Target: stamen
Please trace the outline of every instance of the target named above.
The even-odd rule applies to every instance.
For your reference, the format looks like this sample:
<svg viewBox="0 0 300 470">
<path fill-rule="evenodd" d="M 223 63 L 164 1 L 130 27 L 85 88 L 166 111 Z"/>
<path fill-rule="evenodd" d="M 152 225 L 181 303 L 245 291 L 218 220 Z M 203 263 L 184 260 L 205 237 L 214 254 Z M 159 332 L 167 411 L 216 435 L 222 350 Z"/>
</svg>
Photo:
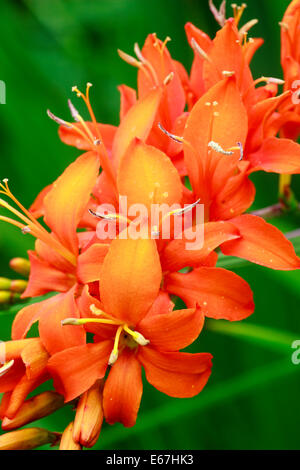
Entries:
<svg viewBox="0 0 300 470">
<path fill-rule="evenodd" d="M 224 150 L 221 146 L 221 145 L 213 141 L 211 141 L 208 143 L 208 147 L 212 148 L 215 151 L 224 155 L 232 155 L 233 153 L 233 151 L 229 150 Z"/>
<path fill-rule="evenodd" d="M 183 137 L 180 137 L 171 133 L 164 128 L 160 122 L 158 124 L 159 129 L 169 137 L 177 143 L 183 144 Z"/>
<path fill-rule="evenodd" d="M 114 342 L 114 346 L 110 356 L 109 359 L 108 364 L 111 365 L 112 365 L 117 361 L 118 357 L 118 348 L 119 344 L 120 336 L 124 328 L 123 325 L 119 327 L 116 334 Z"/>
<path fill-rule="evenodd" d="M 211 58 L 208 55 L 199 45 L 193 37 L 191 40 L 192 49 L 193 47 L 194 51 L 198 53 L 201 58 L 206 60 L 210 62 L 212 62 Z"/>
<path fill-rule="evenodd" d="M 145 338 L 141 333 L 131 330 L 126 324 L 124 327 L 124 331 L 125 331 L 133 337 L 133 338 L 139 345 L 144 346 L 148 344 L 149 344 L 150 341 Z"/>
<path fill-rule="evenodd" d="M 119 324 L 121 323 L 116 320 L 105 319 L 91 318 L 67 318 L 63 320 L 62 319 L 61 324 L 62 326 L 69 325 L 79 326 L 80 325 L 84 325 L 88 323 L 97 323 L 115 325 L 121 325 Z"/>
<path fill-rule="evenodd" d="M 170 72 L 170 74 L 164 79 L 163 84 L 166 86 L 171 82 L 174 77 L 174 72 Z"/>
<path fill-rule="evenodd" d="M 142 61 L 139 61 L 135 58 L 126 53 L 119 49 L 117 49 L 118 55 L 119 53 L 120 58 L 130 65 L 140 68 L 142 65 Z M 138 56 L 137 52 L 136 55 Z"/>
<path fill-rule="evenodd" d="M 174 210 L 175 211 L 170 211 L 165 217 L 173 215 L 177 216 L 190 211 L 200 202 L 201 198 L 200 198 L 195 201 L 195 202 L 188 205 L 182 208 Z"/>
<path fill-rule="evenodd" d="M 78 117 L 79 114 L 77 110 L 69 98 L 68 100 L 68 105 L 72 116 L 75 121 L 79 122 Z"/>
<path fill-rule="evenodd" d="M 29 233 L 53 248 L 69 261 L 71 264 L 76 265 L 76 260 L 74 255 L 49 233 L 19 201 L 15 197 L 11 192 L 8 186 L 8 180 L 4 178 L 3 183 L 0 183 L 0 193 L 5 195 L 11 199 L 21 210 L 21 212 L 9 204 L 4 200 L 0 198 L 0 206 L 8 210 L 20 219 L 23 223 L 14 220 L 7 217 L 1 216 L 0 220 L 7 222 L 21 229 L 23 233 Z"/>
<path fill-rule="evenodd" d="M 244 33 L 248 32 L 250 29 L 258 23 L 258 19 L 253 19 L 249 21 L 246 24 L 241 27 L 239 31 L 240 37 L 243 37 Z"/>
<path fill-rule="evenodd" d="M 236 24 L 237 26 L 242 16 L 244 11 L 247 6 L 248 5 L 244 3 L 240 6 L 237 6 L 237 4 L 232 4 L 231 7 L 233 8 L 234 18 Z"/>
<path fill-rule="evenodd" d="M 223 76 L 226 77 L 230 77 L 234 75 L 235 75 L 235 71 L 229 71 L 223 70 L 222 73 Z"/>
<path fill-rule="evenodd" d="M 14 360 L 12 360 L 3 365 L 0 369 L 0 377 L 1 377 L 7 373 L 11 368 L 14 364 Z"/>
<path fill-rule="evenodd" d="M 99 218 L 111 221 L 122 220 L 126 222 L 126 223 L 130 223 L 131 222 L 127 217 L 120 214 L 113 214 L 115 213 L 107 214 L 101 214 L 96 212 L 91 209 L 88 209 L 89 213 L 94 216 L 98 218 Z"/>
<path fill-rule="evenodd" d="M 226 0 L 223 0 L 220 6 L 219 10 L 217 9 L 213 3 L 213 0 L 209 0 L 209 7 L 215 19 L 222 28 L 225 24 L 226 18 L 226 12 L 225 14 L 226 6 Z"/>
<path fill-rule="evenodd" d="M 47 115 L 54 121 L 60 125 L 61 125 L 67 128 L 72 128 L 72 124 L 67 122 L 60 118 L 56 116 L 48 109 L 47 111 Z"/>
</svg>

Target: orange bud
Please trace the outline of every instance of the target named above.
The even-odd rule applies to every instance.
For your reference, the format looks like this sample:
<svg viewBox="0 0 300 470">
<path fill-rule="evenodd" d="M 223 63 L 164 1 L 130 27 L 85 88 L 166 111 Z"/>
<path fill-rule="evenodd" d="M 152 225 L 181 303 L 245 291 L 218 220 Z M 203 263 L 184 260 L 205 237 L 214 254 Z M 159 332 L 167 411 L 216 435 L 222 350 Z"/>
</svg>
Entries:
<svg viewBox="0 0 300 470">
<path fill-rule="evenodd" d="M 77 406 L 76 415 L 74 423 L 74 430 L 73 435 L 74 441 L 79 443 L 85 447 L 92 447 L 98 440 L 102 425 L 103 419 L 102 394 L 102 381 L 97 381 L 89 390 L 82 395 Z"/>
<path fill-rule="evenodd" d="M 20 280 L 12 280 L 11 283 L 10 290 L 14 292 L 23 293 L 25 290 L 27 286 L 28 282 L 24 280 L 18 279 Z"/>
<path fill-rule="evenodd" d="M 63 433 L 60 444 L 59 449 L 60 450 L 81 450 L 81 446 L 73 440 L 73 430 L 74 424 L 72 421 L 67 427 Z"/>
<path fill-rule="evenodd" d="M 18 257 L 18 258 L 12 258 L 9 264 L 11 269 L 20 274 L 26 277 L 29 275 L 30 271 L 30 263 L 28 259 Z"/>
<path fill-rule="evenodd" d="M 8 417 L 4 417 L 2 424 L 2 430 L 11 430 L 20 427 L 24 426 L 24 425 L 47 416 L 63 406 L 64 404 L 64 400 L 63 396 L 53 391 L 47 391 L 40 394 L 25 401 L 16 414 L 13 419 L 9 419 Z"/>
<path fill-rule="evenodd" d="M 30 450 L 40 446 L 51 443 L 49 444 L 55 445 L 59 438 L 59 433 L 53 433 L 45 429 L 39 428 L 28 428 L 4 434 L 0 436 L 0 450 Z"/>
</svg>

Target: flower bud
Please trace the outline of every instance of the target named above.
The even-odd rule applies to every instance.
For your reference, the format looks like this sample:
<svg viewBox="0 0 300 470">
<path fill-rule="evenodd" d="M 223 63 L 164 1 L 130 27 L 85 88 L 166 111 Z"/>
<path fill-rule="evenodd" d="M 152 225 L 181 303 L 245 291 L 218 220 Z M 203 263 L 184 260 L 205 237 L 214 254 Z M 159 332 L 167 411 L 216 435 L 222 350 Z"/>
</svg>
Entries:
<svg viewBox="0 0 300 470">
<path fill-rule="evenodd" d="M 1 277 L 0 278 L 0 290 L 9 291 L 11 286 L 11 280 L 7 278 Z"/>
<path fill-rule="evenodd" d="M 12 259 L 11 260 L 9 264 L 11 269 L 18 273 L 18 274 L 22 275 L 26 277 L 29 276 L 30 270 L 30 261 L 24 258 L 17 257 Z"/>
<path fill-rule="evenodd" d="M 12 292 L 7 290 L 0 290 L 0 305 L 11 304 L 20 300 L 20 294 L 16 292 Z"/>
<path fill-rule="evenodd" d="M 74 424 L 72 421 L 67 427 L 63 433 L 61 439 L 59 450 L 81 450 L 81 445 L 77 443 L 73 440 L 73 430 Z"/>
<path fill-rule="evenodd" d="M 31 422 L 42 418 L 54 412 L 60 408 L 64 405 L 64 400 L 63 396 L 53 391 L 47 391 L 40 394 L 25 401 L 16 414 L 13 419 L 9 419 L 8 417 L 4 417 L 2 424 L 2 430 L 10 430 L 15 429 Z"/>
<path fill-rule="evenodd" d="M 22 280 L 21 279 L 17 280 L 12 280 L 11 283 L 10 289 L 12 292 L 23 293 L 27 287 L 28 282 L 26 280 Z"/>
<path fill-rule="evenodd" d="M 59 434 L 51 432 L 45 429 L 39 428 L 26 428 L 21 430 L 9 432 L 0 436 L 0 450 L 30 450 L 43 445 L 48 444 L 55 445 L 59 438 Z"/>
<path fill-rule="evenodd" d="M 82 395 L 77 406 L 73 435 L 74 441 L 79 443 L 85 447 L 92 447 L 98 440 L 102 425 L 103 419 L 102 396 L 102 381 L 97 381 L 89 390 Z"/>
</svg>

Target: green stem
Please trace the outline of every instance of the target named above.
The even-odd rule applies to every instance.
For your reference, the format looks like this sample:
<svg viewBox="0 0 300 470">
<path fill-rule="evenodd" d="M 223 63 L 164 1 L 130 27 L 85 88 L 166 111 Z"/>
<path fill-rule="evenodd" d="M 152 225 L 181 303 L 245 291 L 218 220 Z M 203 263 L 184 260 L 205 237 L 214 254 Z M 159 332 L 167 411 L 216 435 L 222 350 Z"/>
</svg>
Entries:
<svg viewBox="0 0 300 470">
<path fill-rule="evenodd" d="M 296 338 L 297 334 L 292 334 L 288 332 L 274 330 L 267 327 L 252 324 L 244 322 L 237 322 L 231 323 L 226 321 L 206 320 L 206 326 L 208 330 L 214 332 L 245 339 L 251 342 L 257 343 L 273 350 L 279 351 L 290 352 L 292 344 Z M 300 332 L 298 336 L 300 339 Z"/>
</svg>

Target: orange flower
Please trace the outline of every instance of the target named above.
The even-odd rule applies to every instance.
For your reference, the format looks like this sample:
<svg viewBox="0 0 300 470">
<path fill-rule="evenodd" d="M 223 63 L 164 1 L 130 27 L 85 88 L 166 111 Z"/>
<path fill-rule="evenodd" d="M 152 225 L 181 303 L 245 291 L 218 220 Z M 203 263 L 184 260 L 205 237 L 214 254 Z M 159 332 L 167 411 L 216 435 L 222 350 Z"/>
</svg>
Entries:
<svg viewBox="0 0 300 470">
<path fill-rule="evenodd" d="M 92 298 L 86 298 L 85 307 L 89 305 L 93 315 L 86 318 L 65 320 L 63 324 L 82 325 L 92 324 L 96 334 L 95 343 L 68 349 L 53 355 L 49 362 L 49 370 L 55 378 L 56 388 L 64 394 L 67 402 L 83 393 L 94 384 L 96 380 L 103 377 L 109 364 L 113 366 L 104 385 L 103 398 L 104 416 L 109 423 L 120 421 L 126 426 L 134 426 L 142 394 L 141 365 L 145 368 L 147 380 L 159 390 L 171 396 L 184 397 L 193 396 L 200 392 L 209 378 L 211 366 L 211 355 L 182 353 L 177 351 L 186 347 L 198 337 L 203 325 L 203 316 L 199 309 L 192 309 L 170 312 L 170 300 L 163 296 L 158 296 L 162 275 L 158 254 L 154 240 L 117 240 L 112 243 L 103 265 L 100 280 L 101 304 L 91 305 Z"/>
<path fill-rule="evenodd" d="M 49 379 L 46 368 L 49 355 L 43 346 L 39 338 L 32 338 L 28 339 L 13 341 L 8 341 L 2 344 L 3 351 L 6 363 L 0 370 L 0 393 L 5 393 L 2 399 L 0 412 L 1 418 L 5 417 L 13 419 L 25 400 L 28 394 L 41 384 Z"/>
</svg>

